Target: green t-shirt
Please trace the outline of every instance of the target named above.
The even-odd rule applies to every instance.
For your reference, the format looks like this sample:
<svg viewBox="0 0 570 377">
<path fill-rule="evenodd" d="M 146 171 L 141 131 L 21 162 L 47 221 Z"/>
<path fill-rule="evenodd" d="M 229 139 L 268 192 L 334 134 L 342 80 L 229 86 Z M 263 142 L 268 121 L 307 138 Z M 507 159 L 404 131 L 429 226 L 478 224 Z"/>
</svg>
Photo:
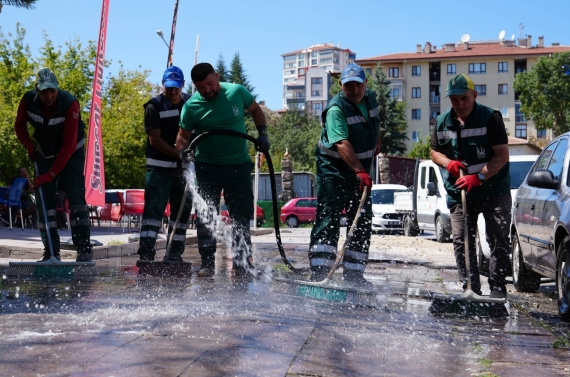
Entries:
<svg viewBox="0 0 570 377">
<path fill-rule="evenodd" d="M 213 101 L 207 101 L 197 92 L 185 103 L 181 115 L 180 127 L 189 131 L 196 130 L 197 135 L 216 129 L 226 129 L 246 133 L 244 118 L 244 110 L 250 107 L 254 100 L 252 95 L 243 85 L 227 83 L 220 83 L 221 88 L 218 96 Z M 215 164 L 231 165 L 251 162 L 248 152 L 245 139 L 229 135 L 214 135 L 201 140 L 198 144 L 196 150 L 196 161 L 205 162 Z"/>
<path fill-rule="evenodd" d="M 342 111 L 339 106 L 332 106 L 328 111 L 326 115 L 326 123 L 327 136 L 328 140 L 332 145 L 342 140 L 347 140 L 349 136 L 348 127 L 346 120 L 346 117 Z M 362 100 L 362 103 L 356 105 L 360 110 L 364 116 L 367 122 L 370 122 L 368 108 L 366 102 Z"/>
</svg>

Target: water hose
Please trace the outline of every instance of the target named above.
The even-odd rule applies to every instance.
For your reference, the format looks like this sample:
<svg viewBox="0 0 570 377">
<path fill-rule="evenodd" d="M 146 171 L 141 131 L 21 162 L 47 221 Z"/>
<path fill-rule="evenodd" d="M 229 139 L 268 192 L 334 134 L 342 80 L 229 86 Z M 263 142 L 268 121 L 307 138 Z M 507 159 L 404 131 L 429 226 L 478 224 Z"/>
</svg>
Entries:
<svg viewBox="0 0 570 377">
<path fill-rule="evenodd" d="M 280 224 L 277 204 L 276 183 L 274 170 L 271 157 L 269 152 L 263 152 L 267 161 L 270 177 L 272 200 L 274 227 L 278 249 L 281 257 L 285 265 L 292 271 L 296 273 L 302 273 L 307 272 L 307 269 L 299 269 L 294 267 L 288 259 L 284 251 L 281 238 L 279 224 Z M 239 137 L 247 140 L 253 143 L 257 147 L 259 143 L 256 138 L 248 134 L 232 130 L 222 129 L 215 129 L 202 133 L 194 138 L 190 143 L 184 154 L 193 156 L 198 142 L 205 138 L 215 135 L 230 135 Z"/>
</svg>

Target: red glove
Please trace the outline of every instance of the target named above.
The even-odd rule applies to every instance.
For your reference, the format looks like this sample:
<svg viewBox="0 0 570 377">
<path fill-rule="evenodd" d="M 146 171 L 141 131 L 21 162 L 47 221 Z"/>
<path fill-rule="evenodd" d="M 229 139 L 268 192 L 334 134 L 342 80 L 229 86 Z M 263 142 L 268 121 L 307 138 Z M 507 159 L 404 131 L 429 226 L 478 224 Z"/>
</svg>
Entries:
<svg viewBox="0 0 570 377">
<path fill-rule="evenodd" d="M 447 166 L 446 168 L 449 173 L 454 177 L 459 177 L 460 175 L 459 169 L 467 170 L 466 169 L 466 168 L 462 162 L 460 161 L 455 160 L 451 160 Z"/>
<path fill-rule="evenodd" d="M 369 192 L 370 191 L 372 187 L 372 181 L 370 176 L 363 170 L 358 170 L 355 172 L 357 177 L 360 182 L 360 191 L 363 191 L 364 187 L 368 187 Z"/>
<path fill-rule="evenodd" d="M 55 175 L 50 171 L 49 171 L 45 174 L 37 176 L 34 180 L 34 187 L 36 187 L 36 188 L 42 185 L 43 184 L 51 182 L 54 179 Z"/>
<path fill-rule="evenodd" d="M 478 178 L 476 174 L 471 174 L 473 175 L 466 175 L 457 179 L 455 186 L 461 189 L 466 189 L 468 193 L 473 187 L 480 186 L 482 183 L 480 179 Z"/>
<path fill-rule="evenodd" d="M 27 150 L 30 161 L 34 162 L 35 160 L 35 148 L 34 144 L 30 141 L 26 141 L 24 144 L 24 145 Z"/>
</svg>

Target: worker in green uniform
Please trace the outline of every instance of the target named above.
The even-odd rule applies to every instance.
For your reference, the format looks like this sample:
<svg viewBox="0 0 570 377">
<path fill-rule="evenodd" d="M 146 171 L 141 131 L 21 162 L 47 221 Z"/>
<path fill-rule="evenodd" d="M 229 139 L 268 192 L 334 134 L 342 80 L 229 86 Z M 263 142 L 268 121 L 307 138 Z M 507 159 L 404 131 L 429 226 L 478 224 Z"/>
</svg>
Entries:
<svg viewBox="0 0 570 377">
<path fill-rule="evenodd" d="M 482 213 L 485 219 L 487 236 L 490 241 L 491 250 L 488 281 L 491 291 L 490 298 L 507 298 L 506 277 L 509 271 L 510 231 L 512 201 L 509 168 L 509 158 L 508 139 L 501 112 L 475 102 L 478 96 L 473 82 L 466 74 L 459 74 L 452 77 L 447 84 L 446 97 L 449 97 L 452 108 L 436 118 L 436 125 L 431 136 L 431 158 L 435 164 L 444 169 L 444 182 L 447 193 L 447 202 L 450 212 L 454 250 L 458 269 L 459 279 L 467 289 L 467 273 L 470 273 L 472 292 L 482 295 L 475 243 L 478 216 Z M 466 272 L 464 232 L 468 231 L 470 271 Z M 461 190 L 466 190 L 466 208 L 462 207 Z M 468 230 L 464 228 L 463 216 L 466 212 Z M 460 170 L 466 174 L 460 178 Z"/>
<path fill-rule="evenodd" d="M 337 246 L 340 228 L 340 218 L 344 207 L 349 219 L 354 219 L 363 189 L 367 186 L 369 194 L 372 186 L 372 180 L 368 173 L 374 156 L 379 153 L 380 146 L 379 131 L 379 112 L 374 92 L 366 88 L 367 81 L 364 70 L 353 62 L 343 69 L 340 81 L 342 90 L 332 99 L 322 113 L 323 129 L 316 148 L 317 172 L 317 198 L 318 202 L 316 220 L 311 233 L 309 255 L 310 265 L 312 272 L 311 281 L 320 281 L 325 278 L 336 258 Z M 369 196 L 364 205 L 362 213 L 351 240 L 346 249 L 342 263 L 344 280 L 355 285 L 370 285 L 363 275 L 367 263 L 371 232 L 372 203 Z"/>
<path fill-rule="evenodd" d="M 145 104 L 144 123 L 148 136 L 146 146 L 146 169 L 145 202 L 142 219 L 138 254 L 143 261 L 153 261 L 156 253 L 155 246 L 167 203 L 171 204 L 171 211 L 168 232 L 168 240 L 174 230 L 174 237 L 170 246 L 169 261 L 181 261 L 185 246 L 186 234 L 192 203 L 189 195 L 184 206 L 177 227 L 173 229 L 178 213 L 185 188 L 185 182 L 182 174 L 188 163 L 179 160 L 175 144 L 179 129 L 181 109 L 190 96 L 182 92 L 185 82 L 183 72 L 179 67 L 171 66 L 163 73 L 163 81 L 164 93 L 154 97 Z"/>
<path fill-rule="evenodd" d="M 245 139 L 229 135 L 214 135 L 204 139 L 197 144 L 195 158 L 196 180 L 199 195 L 204 198 L 210 208 L 218 209 L 222 190 L 229 214 L 232 230 L 233 273 L 239 277 L 250 277 L 252 267 L 250 229 L 250 220 L 253 215 L 253 195 L 251 175 L 253 164 L 249 156 Z M 243 85 L 220 82 L 218 74 L 209 63 L 201 63 L 194 66 L 191 72 L 191 77 L 197 91 L 185 104 L 182 111 L 179 134 L 175 143 L 182 160 L 187 160 L 185 150 L 189 144 L 191 134 L 194 130 L 197 136 L 208 131 L 218 129 L 232 130 L 246 133 L 244 118 L 246 110 L 250 115 L 259 133 L 257 148 L 259 152 L 267 152 L 270 146 L 267 134 L 266 117 L 251 93 Z M 199 252 L 201 256 L 201 266 L 197 273 L 200 278 L 214 275 L 216 244 L 216 239 L 207 214 L 197 212 L 197 227 Z"/>
</svg>

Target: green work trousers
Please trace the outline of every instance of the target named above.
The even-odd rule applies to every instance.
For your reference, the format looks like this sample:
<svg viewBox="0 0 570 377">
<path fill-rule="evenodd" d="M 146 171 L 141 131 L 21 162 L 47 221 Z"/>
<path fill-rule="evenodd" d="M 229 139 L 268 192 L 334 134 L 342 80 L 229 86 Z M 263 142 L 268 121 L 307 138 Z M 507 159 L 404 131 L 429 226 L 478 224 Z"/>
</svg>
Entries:
<svg viewBox="0 0 570 377">
<path fill-rule="evenodd" d="M 60 240 L 57 228 L 57 222 L 56 213 L 58 194 L 58 183 L 60 180 L 66 183 L 64 189 L 69 206 L 70 214 L 69 212 L 71 231 L 73 244 L 77 247 L 77 254 L 88 254 L 92 252 L 92 247 L 90 241 L 90 222 L 85 197 L 84 161 L 85 157 L 83 150 L 77 150 L 70 158 L 65 166 L 53 181 L 43 184 L 41 187 L 45 203 L 41 203 L 41 197 L 39 194 L 39 188 L 35 188 L 36 198 L 38 205 L 40 234 L 44 245 L 45 251 L 49 252 L 46 229 L 46 222 L 50 233 L 54 254 L 59 256 L 60 250 Z M 48 159 L 38 156 L 37 164 L 39 170 L 38 175 L 47 173 L 53 164 L 54 158 Z M 47 223 L 43 216 L 42 206 L 45 206 L 47 214 Z"/>
<path fill-rule="evenodd" d="M 138 254 L 152 257 L 156 254 L 155 247 L 157 236 L 163 220 L 166 207 L 170 200 L 170 219 L 168 229 L 168 239 L 169 241 L 175 223 L 178 212 L 180 210 L 185 188 L 185 183 L 180 173 L 175 175 L 156 169 L 147 169 L 146 175 L 145 192 L 145 202 L 142 219 Z M 176 227 L 172 243 L 170 247 L 170 257 L 178 257 L 183 254 L 185 247 L 186 233 L 188 226 L 188 221 L 192 205 L 191 194 L 188 192 L 177 227 Z"/>
<path fill-rule="evenodd" d="M 344 208 L 350 226 L 357 212 L 362 193 L 359 189 L 359 181 L 347 181 L 343 179 L 317 179 L 317 197 L 318 201 L 316 219 L 311 233 L 309 255 L 311 270 L 316 271 L 322 268 L 329 268 L 333 265 L 336 255 L 340 229 L 340 219 Z M 363 206 L 359 221 L 354 231 L 353 236 L 347 247 L 342 261 L 344 272 L 364 272 L 367 262 L 370 243 L 372 218 L 372 205 L 369 194 Z"/>
<path fill-rule="evenodd" d="M 199 252 L 203 263 L 213 263 L 216 250 L 216 240 L 213 225 L 213 217 L 217 215 L 220 202 L 220 197 L 223 190 L 232 229 L 232 255 L 235 263 L 243 266 L 251 257 L 250 220 L 253 216 L 253 195 L 251 173 L 253 166 L 251 162 L 233 165 L 222 165 L 196 162 L 196 181 L 199 195 L 204 199 L 209 208 L 209 211 L 202 211 L 197 207 L 197 228 Z"/>
</svg>

